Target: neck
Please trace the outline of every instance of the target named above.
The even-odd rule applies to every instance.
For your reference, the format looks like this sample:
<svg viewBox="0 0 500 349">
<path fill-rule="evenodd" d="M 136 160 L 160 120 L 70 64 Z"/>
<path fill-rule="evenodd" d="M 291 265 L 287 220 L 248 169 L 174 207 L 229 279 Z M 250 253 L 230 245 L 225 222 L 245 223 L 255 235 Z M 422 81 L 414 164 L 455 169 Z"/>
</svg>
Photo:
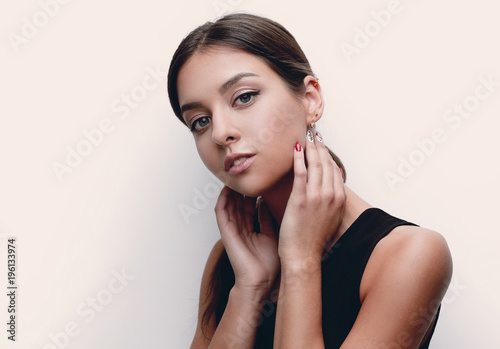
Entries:
<svg viewBox="0 0 500 349">
<path fill-rule="evenodd" d="M 293 170 L 287 174 L 274 186 L 264 193 L 262 194 L 262 198 L 267 205 L 272 215 L 275 220 L 280 226 L 283 218 L 287 203 L 291 193 L 293 185 L 293 181 L 294 175 L 293 176 Z"/>
<path fill-rule="evenodd" d="M 293 184 L 293 172 L 289 172 L 276 186 L 261 196 L 269 208 L 271 213 L 276 221 L 280 226 L 283 218 L 288 200 L 290 196 Z M 340 225 L 337 230 L 333 243 L 344 233 L 359 216 L 363 211 L 372 206 L 365 201 L 355 193 L 348 187 L 344 185 L 346 197 L 345 203 Z"/>
</svg>

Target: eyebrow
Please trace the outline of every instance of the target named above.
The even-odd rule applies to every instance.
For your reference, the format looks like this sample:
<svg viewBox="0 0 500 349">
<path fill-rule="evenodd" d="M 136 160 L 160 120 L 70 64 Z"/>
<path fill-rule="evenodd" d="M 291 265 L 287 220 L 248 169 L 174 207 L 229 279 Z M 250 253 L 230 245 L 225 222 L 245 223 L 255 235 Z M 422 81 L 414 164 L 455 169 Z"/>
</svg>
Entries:
<svg viewBox="0 0 500 349">
<path fill-rule="evenodd" d="M 260 77 L 257 74 L 248 72 L 242 72 L 244 73 L 239 73 L 232 77 L 223 84 L 218 90 L 219 94 L 223 94 L 235 84 L 242 79 L 246 77 Z M 202 103 L 198 102 L 190 102 L 180 107 L 181 115 L 185 112 L 192 109 L 203 107 Z"/>
<path fill-rule="evenodd" d="M 188 103 L 182 106 L 180 110 L 181 111 L 181 115 L 188 111 L 192 109 L 201 108 L 203 105 L 199 102 L 191 102 L 193 103 Z"/>
<path fill-rule="evenodd" d="M 247 73 L 241 73 L 237 74 L 231 78 L 221 86 L 218 90 L 220 94 L 223 94 L 230 88 L 240 80 L 243 78 L 248 77 L 258 76 L 257 74 L 253 73 L 245 72 Z"/>
</svg>

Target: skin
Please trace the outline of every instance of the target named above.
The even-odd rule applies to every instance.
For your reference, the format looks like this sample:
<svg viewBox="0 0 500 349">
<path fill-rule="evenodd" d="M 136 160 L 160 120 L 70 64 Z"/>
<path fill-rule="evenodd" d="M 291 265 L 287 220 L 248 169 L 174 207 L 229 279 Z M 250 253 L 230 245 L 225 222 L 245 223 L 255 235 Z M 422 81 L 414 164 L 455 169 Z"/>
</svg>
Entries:
<svg viewBox="0 0 500 349">
<path fill-rule="evenodd" d="M 191 348 L 253 348 L 259 315 L 264 301 L 278 299 L 274 348 L 324 348 L 321 318 L 321 260 L 323 255 L 369 205 L 343 183 L 341 172 L 328 153 L 324 144 L 315 137 L 313 143 L 306 140 L 307 127 L 323 114 L 323 100 L 320 88 L 313 76 L 304 78 L 305 91 L 299 95 L 292 94 L 282 79 L 258 57 L 233 49 L 218 47 L 195 53 L 181 68 L 177 79 L 179 100 L 186 124 L 196 126 L 193 134 L 200 157 L 209 170 L 226 185 L 220 194 L 215 209 L 221 239 L 214 247 L 207 262 L 201 286 L 198 326 Z M 438 233 L 420 227 L 402 226 L 396 228 L 375 247 L 363 275 L 360 290 L 361 309 L 355 324 L 341 348 L 416 348 L 427 337 L 437 309 L 432 305 L 440 302 L 448 286 L 452 271 L 451 257 L 445 241 Z M 222 319 L 218 326 L 211 318 L 208 340 L 201 332 L 201 318 L 205 304 L 210 275 L 224 248 L 235 273 L 235 281 Z M 224 157 L 232 153 L 255 153 L 252 165 L 242 173 L 232 174 L 224 169 Z M 257 196 L 263 196 L 258 211 L 262 234 L 255 234 L 252 221 Z M 273 231 L 272 218 L 279 224 L 279 231 Z M 295 147 L 297 142 L 302 146 L 298 152 Z"/>
</svg>

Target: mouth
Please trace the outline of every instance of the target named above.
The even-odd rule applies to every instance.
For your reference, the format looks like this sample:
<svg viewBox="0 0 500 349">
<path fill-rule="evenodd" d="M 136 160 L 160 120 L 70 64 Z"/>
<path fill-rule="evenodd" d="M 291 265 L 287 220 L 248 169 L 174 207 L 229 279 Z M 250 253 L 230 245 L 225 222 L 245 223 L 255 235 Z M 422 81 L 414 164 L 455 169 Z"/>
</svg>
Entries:
<svg viewBox="0 0 500 349">
<path fill-rule="evenodd" d="M 232 154 L 227 156 L 224 162 L 225 167 L 226 171 L 232 174 L 237 174 L 242 172 L 248 168 L 253 162 L 256 154 Z"/>
</svg>

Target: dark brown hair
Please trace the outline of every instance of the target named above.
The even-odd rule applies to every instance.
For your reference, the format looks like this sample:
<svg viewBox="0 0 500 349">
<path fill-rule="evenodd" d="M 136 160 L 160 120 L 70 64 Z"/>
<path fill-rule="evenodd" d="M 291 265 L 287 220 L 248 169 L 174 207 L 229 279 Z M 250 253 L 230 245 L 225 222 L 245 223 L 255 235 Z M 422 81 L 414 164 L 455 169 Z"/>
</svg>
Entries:
<svg viewBox="0 0 500 349">
<path fill-rule="evenodd" d="M 195 29 L 183 39 L 173 56 L 168 73 L 168 92 L 171 105 L 176 116 L 185 124 L 180 111 L 177 89 L 177 79 L 179 71 L 185 62 L 195 53 L 214 47 L 226 47 L 241 50 L 254 55 L 260 58 L 283 79 L 288 89 L 295 95 L 305 92 L 304 78 L 309 75 L 314 75 L 306 56 L 291 33 L 280 24 L 267 18 L 249 14 L 237 13 L 227 15 L 214 22 L 208 22 Z M 217 310 L 218 302 L 227 302 L 222 291 L 232 285 L 222 285 L 226 282 L 234 283 L 234 275 L 231 268 L 227 269 L 228 260 L 225 251 L 217 264 L 211 279 L 207 304 L 202 319 L 202 330 L 206 330 L 210 318 Z M 341 161 L 332 151 L 328 149 L 333 159 L 342 170 L 344 174 L 344 182 L 346 177 L 346 171 Z"/>
</svg>

